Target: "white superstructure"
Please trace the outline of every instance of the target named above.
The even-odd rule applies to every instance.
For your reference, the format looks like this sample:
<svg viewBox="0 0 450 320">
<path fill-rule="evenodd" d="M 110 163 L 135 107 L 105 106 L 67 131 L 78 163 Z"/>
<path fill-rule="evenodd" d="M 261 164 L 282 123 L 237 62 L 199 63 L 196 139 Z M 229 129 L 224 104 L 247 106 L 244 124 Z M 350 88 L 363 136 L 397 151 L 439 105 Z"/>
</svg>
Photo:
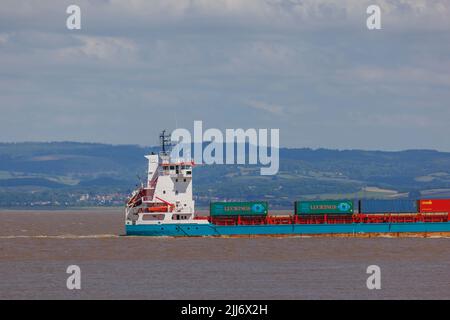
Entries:
<svg viewBox="0 0 450 320">
<path fill-rule="evenodd" d="M 194 164 L 193 160 L 177 159 L 170 158 L 170 135 L 166 135 L 164 130 L 160 136 L 161 146 L 161 150 L 159 154 L 155 154 L 147 155 L 148 163 L 148 171 L 147 184 L 134 191 L 127 204 L 126 211 L 126 225 L 152 224 L 191 223 L 208 223 L 208 221 L 203 219 L 195 219 L 195 204 L 192 195 L 192 171 Z"/>
</svg>

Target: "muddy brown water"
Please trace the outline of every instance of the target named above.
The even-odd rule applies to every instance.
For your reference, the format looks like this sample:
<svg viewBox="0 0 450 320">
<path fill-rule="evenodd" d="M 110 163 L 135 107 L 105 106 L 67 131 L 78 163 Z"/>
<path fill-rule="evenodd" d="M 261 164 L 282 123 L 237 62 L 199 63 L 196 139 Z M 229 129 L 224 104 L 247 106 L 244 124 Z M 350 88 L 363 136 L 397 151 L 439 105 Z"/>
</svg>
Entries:
<svg viewBox="0 0 450 320">
<path fill-rule="evenodd" d="M 123 215 L 120 209 L 60 211 L 0 211 L 0 299 L 450 299 L 450 239 L 445 237 L 375 238 L 292 237 L 288 238 L 174 238 L 124 237 Z M 66 286 L 67 275 L 66 270 L 69 265 L 78 265 L 81 269 L 81 290 L 68 290 Z M 365 284 L 369 276 L 366 272 L 369 265 L 378 265 L 381 269 L 381 290 L 369 290 Z"/>
</svg>

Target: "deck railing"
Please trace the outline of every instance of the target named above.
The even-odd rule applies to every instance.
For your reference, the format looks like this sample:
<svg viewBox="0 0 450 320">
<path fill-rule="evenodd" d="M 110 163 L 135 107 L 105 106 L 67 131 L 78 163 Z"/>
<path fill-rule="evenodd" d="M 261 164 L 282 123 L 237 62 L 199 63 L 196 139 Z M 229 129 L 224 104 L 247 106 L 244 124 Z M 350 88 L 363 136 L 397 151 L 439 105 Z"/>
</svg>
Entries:
<svg viewBox="0 0 450 320">
<path fill-rule="evenodd" d="M 423 222 L 430 223 L 449 222 L 449 213 L 445 213 L 441 214 L 383 214 L 379 215 L 375 214 L 334 215 L 308 216 L 304 215 L 278 216 L 269 216 L 261 217 L 237 216 L 215 217 L 208 216 L 196 217 L 194 219 L 207 220 L 214 224 L 219 225 L 278 225 L 301 224 L 340 224 L 363 223 L 410 223 Z"/>
</svg>

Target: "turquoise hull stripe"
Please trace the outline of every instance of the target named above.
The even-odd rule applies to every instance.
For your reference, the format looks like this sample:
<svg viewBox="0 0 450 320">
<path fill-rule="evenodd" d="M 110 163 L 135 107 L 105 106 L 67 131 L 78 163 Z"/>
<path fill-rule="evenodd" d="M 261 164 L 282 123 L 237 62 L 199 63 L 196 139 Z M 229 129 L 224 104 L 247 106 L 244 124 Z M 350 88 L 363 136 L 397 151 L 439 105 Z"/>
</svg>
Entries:
<svg viewBox="0 0 450 320">
<path fill-rule="evenodd" d="M 137 236 L 190 236 L 230 236 L 275 235 L 294 235 L 335 234 L 346 233 L 350 234 L 381 233 L 418 232 L 422 233 L 429 232 L 450 232 L 450 222 L 434 223 L 428 223 L 419 222 L 415 223 L 392 223 L 348 224 L 325 224 L 307 225 L 303 224 L 281 225 L 249 225 L 219 226 L 211 224 L 186 224 L 144 225 L 126 225 L 126 234 Z"/>
</svg>

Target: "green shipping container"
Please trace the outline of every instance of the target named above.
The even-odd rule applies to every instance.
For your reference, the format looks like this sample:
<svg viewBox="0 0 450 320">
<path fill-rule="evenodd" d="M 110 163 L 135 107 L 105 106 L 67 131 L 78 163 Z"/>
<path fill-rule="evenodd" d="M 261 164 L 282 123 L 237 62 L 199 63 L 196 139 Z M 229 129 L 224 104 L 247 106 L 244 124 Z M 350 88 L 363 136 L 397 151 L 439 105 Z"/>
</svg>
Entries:
<svg viewBox="0 0 450 320">
<path fill-rule="evenodd" d="M 268 214 L 268 202 L 211 202 L 210 205 L 210 216 L 236 216 L 238 215 L 243 216 L 259 216 Z"/>
<path fill-rule="evenodd" d="M 325 200 L 323 201 L 299 201 L 295 202 L 295 214 L 353 214 L 354 205 L 352 200 Z"/>
</svg>

